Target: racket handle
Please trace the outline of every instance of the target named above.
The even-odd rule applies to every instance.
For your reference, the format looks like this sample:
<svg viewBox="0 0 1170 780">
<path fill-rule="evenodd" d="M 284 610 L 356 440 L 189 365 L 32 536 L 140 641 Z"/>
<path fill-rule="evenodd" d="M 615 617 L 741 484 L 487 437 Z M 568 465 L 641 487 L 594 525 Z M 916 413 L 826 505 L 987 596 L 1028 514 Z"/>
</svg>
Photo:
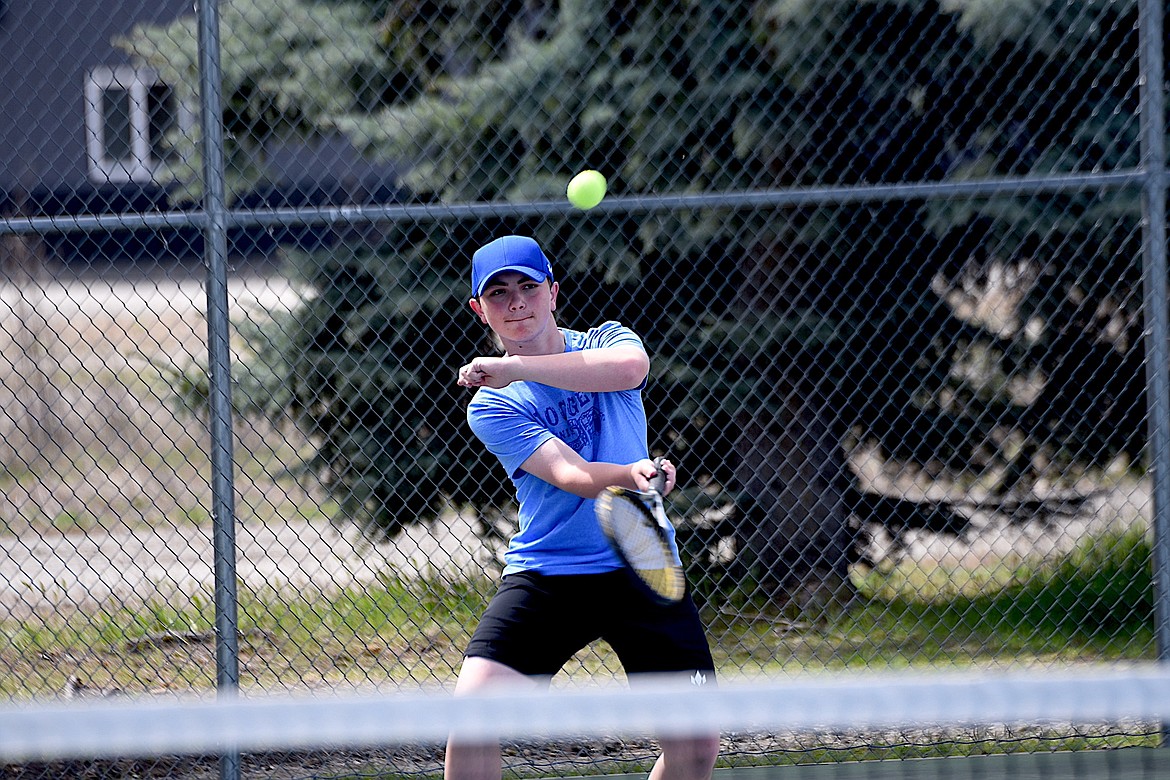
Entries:
<svg viewBox="0 0 1170 780">
<path fill-rule="evenodd" d="M 656 471 L 656 475 L 650 479 L 650 488 L 660 494 L 664 493 L 667 478 L 666 474 L 661 465 L 663 458 L 659 457 L 654 459 L 654 463 Z"/>
</svg>

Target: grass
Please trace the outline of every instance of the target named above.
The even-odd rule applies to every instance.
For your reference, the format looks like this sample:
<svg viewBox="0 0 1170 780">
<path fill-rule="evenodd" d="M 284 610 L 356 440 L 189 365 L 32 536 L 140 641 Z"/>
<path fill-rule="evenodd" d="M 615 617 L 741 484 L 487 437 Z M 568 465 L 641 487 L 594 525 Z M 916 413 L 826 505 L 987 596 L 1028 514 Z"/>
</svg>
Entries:
<svg viewBox="0 0 1170 780">
<path fill-rule="evenodd" d="M 366 587 L 352 587 L 332 593 L 274 588 L 264 592 L 241 592 L 239 614 L 241 679 L 243 687 L 276 690 L 332 685 L 357 687 L 430 678 L 432 682 L 453 679 L 469 629 L 486 604 L 489 582 L 407 581 L 385 578 Z M 197 597 L 182 605 L 173 600 L 86 615 L 78 612 L 67 618 L 4 621 L 0 647 L 0 695 L 18 698 L 59 693 L 74 675 L 94 689 L 133 692 L 207 690 L 214 688 L 214 607 L 208 600 Z"/>
<path fill-rule="evenodd" d="M 708 617 L 724 667 L 762 671 L 889 668 L 914 666 L 961 667 L 976 664 L 1068 663 L 1152 659 L 1155 651 L 1151 544 L 1145 534 L 1137 530 L 1088 539 L 1066 556 L 1047 562 L 1001 561 L 978 570 L 907 564 L 881 571 L 855 572 L 855 583 L 864 596 L 861 603 L 826 623 L 812 625 L 767 605 L 742 604 L 737 616 L 710 609 Z"/>
<path fill-rule="evenodd" d="M 735 615 L 705 609 L 719 666 L 726 671 L 771 673 L 815 670 L 1091 662 L 1150 659 L 1154 656 L 1153 595 L 1150 542 L 1139 531 L 1089 540 L 1063 558 L 1045 563 L 1006 563 L 948 578 L 912 567 L 857 575 L 864 600 L 827 623 L 805 624 L 764 606 Z M 450 682 L 459 665 L 460 651 L 495 585 L 488 579 L 448 581 L 436 575 L 416 581 L 384 577 L 372 584 L 333 591 L 279 587 L 240 593 L 241 677 L 245 686 L 275 689 L 331 684 L 357 686 L 411 681 Z M 213 687 L 213 606 L 207 598 L 196 597 L 102 611 L 2 621 L 0 694 L 19 698 L 60 691 L 74 674 L 96 687 L 141 691 Z M 600 645 L 582 653 L 564 675 L 567 679 L 619 668 L 606 645 Z"/>
<path fill-rule="evenodd" d="M 878 615 L 869 617 L 859 628 L 892 632 L 895 636 L 909 634 L 908 627 L 920 635 L 949 638 L 952 645 L 956 642 L 977 643 L 976 651 L 994 658 L 1035 656 L 1041 659 L 1090 660 L 1132 660 L 1154 657 L 1154 605 L 1151 543 L 1143 531 L 1133 530 L 1085 540 L 1068 554 L 1051 561 L 1017 563 L 1005 577 L 1005 563 L 990 570 L 983 576 L 950 578 L 953 585 L 934 592 L 926 588 L 914 589 L 879 575 L 861 583 L 883 607 Z"/>
</svg>

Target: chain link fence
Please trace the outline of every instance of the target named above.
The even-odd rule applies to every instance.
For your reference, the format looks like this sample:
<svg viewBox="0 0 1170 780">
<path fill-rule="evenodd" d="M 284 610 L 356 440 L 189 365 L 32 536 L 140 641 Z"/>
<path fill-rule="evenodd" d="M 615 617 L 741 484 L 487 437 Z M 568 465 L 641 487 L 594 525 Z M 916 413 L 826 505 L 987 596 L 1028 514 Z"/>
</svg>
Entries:
<svg viewBox="0 0 1170 780">
<path fill-rule="evenodd" d="M 468 307 L 470 253 L 503 232 L 536 236 L 552 258 L 561 287 L 560 324 L 577 329 L 617 319 L 643 336 L 653 364 L 645 392 L 652 450 L 680 463 L 681 487 L 670 497 L 688 573 L 723 671 L 1070 663 L 1164 658 L 1167 651 L 1167 525 L 1153 511 L 1167 463 L 1157 388 L 1166 386 L 1161 95 L 1140 95 L 1142 83 L 1161 83 L 1161 12 L 1135 2 L 757 2 L 225 0 L 195 16 L 187 1 L 0 4 L 6 123 L 0 130 L 1 302 L 0 689 L 8 698 L 213 691 L 219 683 L 272 692 L 453 681 L 464 645 L 495 585 L 514 520 L 509 481 L 467 429 L 457 367 L 494 347 Z M 565 202 L 568 178 L 586 168 L 608 177 L 609 197 L 587 213 Z M 602 644 L 575 658 L 557 684 L 621 673 Z M 222 91 L 201 92 L 210 64 L 218 66 Z"/>
</svg>

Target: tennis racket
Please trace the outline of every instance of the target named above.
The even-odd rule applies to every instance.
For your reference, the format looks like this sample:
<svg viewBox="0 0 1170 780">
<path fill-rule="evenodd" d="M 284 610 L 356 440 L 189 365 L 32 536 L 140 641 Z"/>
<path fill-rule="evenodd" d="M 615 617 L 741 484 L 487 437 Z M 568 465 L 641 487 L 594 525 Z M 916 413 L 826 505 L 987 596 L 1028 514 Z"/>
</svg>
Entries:
<svg viewBox="0 0 1170 780">
<path fill-rule="evenodd" d="M 655 461 L 657 473 L 651 481 L 651 490 L 646 492 L 614 486 L 608 487 L 598 496 L 595 507 L 596 515 L 603 532 L 618 555 L 652 599 L 663 604 L 676 603 L 684 597 L 686 585 L 684 575 L 677 552 L 668 533 L 669 521 L 665 513 L 662 496 L 667 474 L 659 467 L 660 459 Z"/>
</svg>

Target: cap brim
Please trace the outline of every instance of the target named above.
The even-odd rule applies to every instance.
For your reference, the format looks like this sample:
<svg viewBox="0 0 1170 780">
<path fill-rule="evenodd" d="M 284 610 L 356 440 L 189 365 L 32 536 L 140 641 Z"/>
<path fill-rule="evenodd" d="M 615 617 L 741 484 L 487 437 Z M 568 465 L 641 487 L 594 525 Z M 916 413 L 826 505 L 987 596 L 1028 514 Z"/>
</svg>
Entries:
<svg viewBox="0 0 1170 780">
<path fill-rule="evenodd" d="M 476 297 L 480 296 L 485 288 L 499 275 L 506 272 L 517 272 L 537 282 L 543 282 L 549 278 L 548 274 L 534 269 L 529 266 L 521 265 L 515 266 L 507 266 L 494 270 L 480 283 L 479 288 L 474 291 Z"/>
</svg>

